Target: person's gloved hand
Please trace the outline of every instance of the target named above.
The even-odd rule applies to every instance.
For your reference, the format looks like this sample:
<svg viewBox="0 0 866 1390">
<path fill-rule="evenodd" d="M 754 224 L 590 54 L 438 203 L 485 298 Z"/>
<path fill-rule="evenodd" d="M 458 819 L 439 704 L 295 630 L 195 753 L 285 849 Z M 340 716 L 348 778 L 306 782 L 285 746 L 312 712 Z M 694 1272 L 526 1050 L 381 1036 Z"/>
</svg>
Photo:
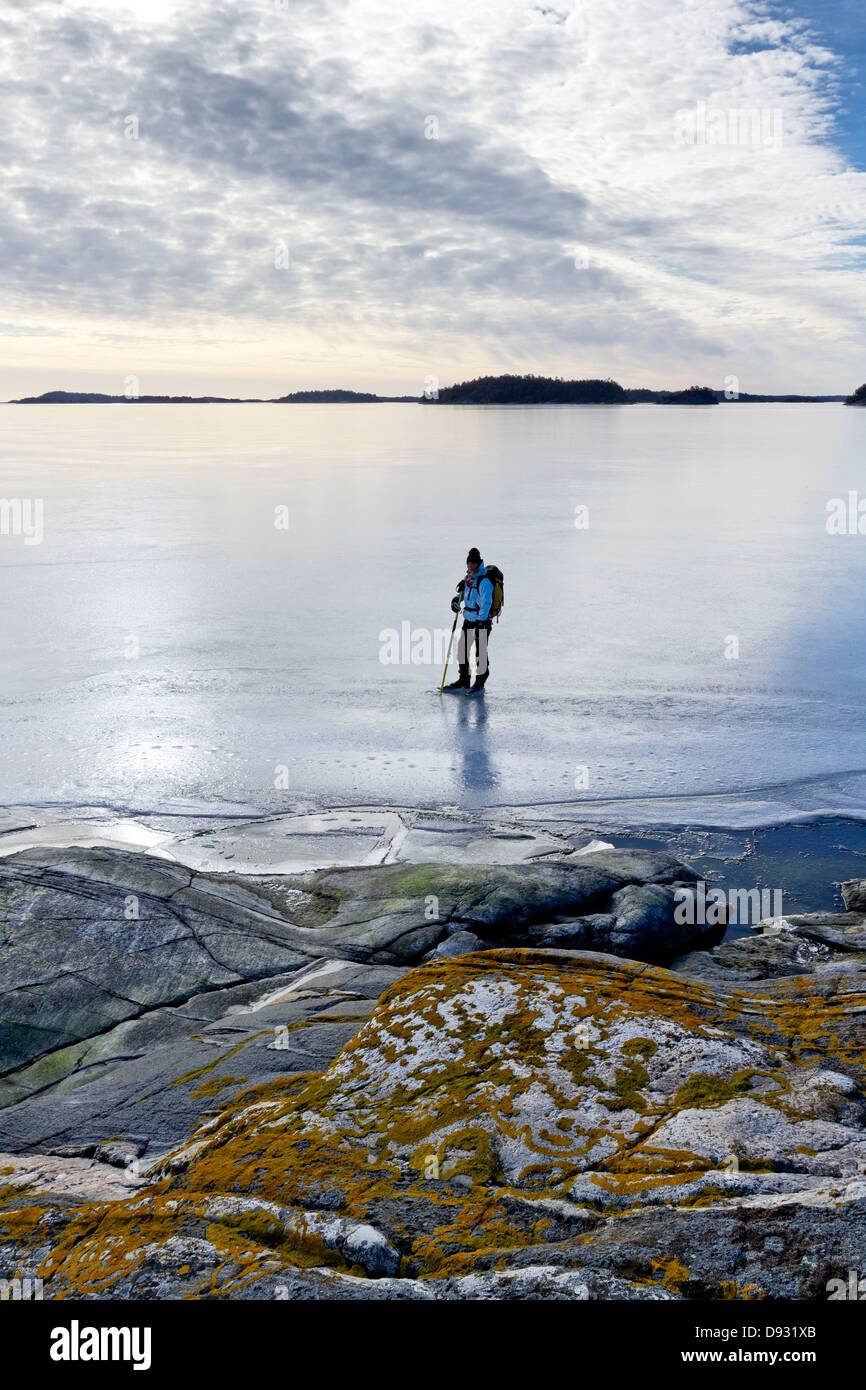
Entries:
<svg viewBox="0 0 866 1390">
<path fill-rule="evenodd" d="M 460 598 L 455 595 L 451 601 L 451 611 L 456 614 L 460 611 Z"/>
</svg>

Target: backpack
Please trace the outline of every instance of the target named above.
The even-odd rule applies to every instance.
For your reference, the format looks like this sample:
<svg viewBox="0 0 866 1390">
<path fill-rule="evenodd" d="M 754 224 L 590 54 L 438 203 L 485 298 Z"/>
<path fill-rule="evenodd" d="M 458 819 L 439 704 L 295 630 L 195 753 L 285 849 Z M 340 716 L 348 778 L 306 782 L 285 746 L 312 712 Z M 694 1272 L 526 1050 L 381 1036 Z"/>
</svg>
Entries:
<svg viewBox="0 0 866 1390">
<path fill-rule="evenodd" d="M 504 576 L 502 570 L 494 565 L 485 565 L 485 575 L 480 577 L 491 580 L 493 591 L 489 618 L 498 620 L 504 605 Z M 462 596 L 465 582 L 461 580 L 457 587 L 459 592 Z"/>
<path fill-rule="evenodd" d="M 489 617 L 498 620 L 504 605 L 504 576 L 502 570 L 494 565 L 485 566 L 486 578 L 490 579 L 493 587 L 493 593 Z"/>
</svg>

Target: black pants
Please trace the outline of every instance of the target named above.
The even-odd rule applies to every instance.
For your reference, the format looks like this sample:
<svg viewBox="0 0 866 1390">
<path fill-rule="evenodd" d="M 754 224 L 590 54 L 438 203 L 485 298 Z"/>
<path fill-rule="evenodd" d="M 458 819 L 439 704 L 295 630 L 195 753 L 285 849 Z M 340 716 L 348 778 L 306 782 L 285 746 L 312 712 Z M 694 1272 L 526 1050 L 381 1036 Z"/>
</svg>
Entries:
<svg viewBox="0 0 866 1390">
<path fill-rule="evenodd" d="M 464 622 L 458 646 L 459 666 L 459 678 L 468 684 L 470 674 L 469 667 L 470 657 L 474 648 L 476 663 L 476 685 L 483 686 L 486 682 L 490 673 L 489 654 L 489 636 L 492 626 L 491 620 L 482 622 L 474 621 Z"/>
</svg>

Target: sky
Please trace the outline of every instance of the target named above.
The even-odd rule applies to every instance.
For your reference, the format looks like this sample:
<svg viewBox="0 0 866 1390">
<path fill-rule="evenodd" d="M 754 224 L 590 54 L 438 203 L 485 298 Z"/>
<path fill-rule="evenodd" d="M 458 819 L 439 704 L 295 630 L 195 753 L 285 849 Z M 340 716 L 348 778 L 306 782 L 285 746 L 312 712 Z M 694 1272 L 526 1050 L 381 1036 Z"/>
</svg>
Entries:
<svg viewBox="0 0 866 1390">
<path fill-rule="evenodd" d="M 842 392 L 866 380 L 866 149 L 862 20 L 853 0 L 578 0 L 400 0 L 1 0 L 0 73 L 4 119 L 0 128 L 0 399 L 53 389 L 268 396 L 316 386 L 409 394 L 493 371 L 612 377 L 629 386 L 731 385 L 741 391 Z"/>
</svg>

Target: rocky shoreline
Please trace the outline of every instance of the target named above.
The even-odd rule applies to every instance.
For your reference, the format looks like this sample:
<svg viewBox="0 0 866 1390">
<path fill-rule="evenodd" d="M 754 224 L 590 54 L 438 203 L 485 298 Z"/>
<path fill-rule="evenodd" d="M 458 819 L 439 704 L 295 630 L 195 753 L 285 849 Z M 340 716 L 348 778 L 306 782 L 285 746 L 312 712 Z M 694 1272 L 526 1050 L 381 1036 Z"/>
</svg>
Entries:
<svg viewBox="0 0 866 1390">
<path fill-rule="evenodd" d="M 866 1226 L 866 879 L 842 885 L 846 910 L 770 919 L 748 935 L 722 941 L 724 926 L 680 923 L 674 902 L 699 874 L 669 853 L 586 842 L 546 827 L 465 824 L 459 817 L 368 811 L 273 818 L 181 832 L 107 819 L 8 828 L 0 838 L 0 1213 L 3 1278 L 41 1278 L 46 1298 L 413 1299 L 826 1299 L 828 1283 L 861 1266 Z"/>
</svg>

